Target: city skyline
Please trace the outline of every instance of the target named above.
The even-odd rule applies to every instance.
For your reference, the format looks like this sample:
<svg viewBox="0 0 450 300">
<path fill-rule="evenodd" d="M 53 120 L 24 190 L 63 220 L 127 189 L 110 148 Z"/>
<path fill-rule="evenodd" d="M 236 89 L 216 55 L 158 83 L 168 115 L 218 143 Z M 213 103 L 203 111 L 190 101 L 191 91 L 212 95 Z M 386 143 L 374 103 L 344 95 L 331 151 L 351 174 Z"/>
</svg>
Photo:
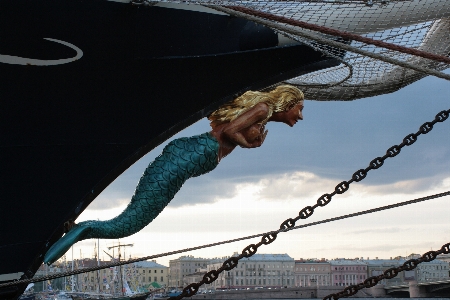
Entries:
<svg viewBox="0 0 450 300">
<path fill-rule="evenodd" d="M 370 161 L 378 156 L 383 156 L 388 148 L 401 142 L 406 135 L 416 131 L 424 122 L 432 121 L 437 113 L 449 107 L 447 98 L 450 90 L 446 81 L 437 78 L 427 77 L 395 93 L 347 102 L 331 102 L 305 101 L 304 119 L 293 128 L 280 124 L 268 124 L 269 135 L 263 145 L 257 149 L 240 149 L 222 160 L 217 169 L 206 175 L 190 179 L 160 215 L 138 234 L 120 240 L 120 243 L 135 244 L 126 250 L 126 256 L 141 257 L 276 230 L 285 219 L 295 217 L 302 208 L 313 205 L 322 194 L 331 193 L 339 182 L 350 179 L 355 170 L 367 167 Z M 311 257 L 332 259 L 338 257 L 396 257 L 438 249 L 450 240 L 450 230 L 446 229 L 447 213 L 445 209 L 448 196 L 405 207 L 279 234 L 276 241 L 259 249 L 257 253 L 288 253 L 296 259 Z M 450 121 L 436 124 L 432 132 L 420 136 L 415 144 L 404 148 L 396 158 L 388 158 L 380 169 L 370 171 L 363 181 L 351 184 L 347 193 L 334 196 L 329 205 L 317 209 L 309 219 L 295 223 L 298 225 L 438 193 L 450 190 L 450 142 L 448 136 Z M 76 222 L 92 219 L 106 220 L 119 214 L 127 204 L 145 167 L 161 152 L 163 146 L 173 138 L 198 134 L 209 130 L 208 121 L 203 119 L 179 133 L 152 151 L 132 166 L 103 191 L 79 217 Z M 260 237 L 249 240 L 155 259 L 160 263 L 168 266 L 168 261 L 182 255 L 209 257 L 229 256 L 236 252 L 240 253 L 247 245 L 259 242 Z M 81 251 L 85 257 L 93 257 L 95 240 L 86 240 L 73 245 L 76 259 Z M 100 240 L 100 257 L 108 245 L 117 244 L 118 240 Z M 72 257 L 70 249 L 66 257 Z"/>
<path fill-rule="evenodd" d="M 416 254 L 404 258 L 400 257 L 385 259 L 372 259 L 368 260 L 360 259 L 308 260 L 295 260 L 287 254 L 256 254 L 248 258 L 243 258 L 234 269 L 219 274 L 217 280 L 203 288 L 227 288 L 265 286 L 312 286 L 316 285 L 325 286 L 346 286 L 359 283 L 372 276 L 378 276 L 390 268 L 402 266 L 410 259 L 420 257 Z M 170 266 L 164 266 L 154 262 L 139 262 L 132 264 L 136 278 L 142 284 L 152 284 L 152 281 L 172 287 L 186 286 L 202 280 L 204 274 L 214 270 L 218 270 L 229 257 L 224 257 L 220 259 L 196 257 L 188 255 L 170 261 Z M 449 255 L 445 254 L 432 261 L 420 264 L 415 270 L 400 272 L 398 276 L 383 281 L 382 285 L 398 285 L 411 280 L 427 281 L 448 280 L 449 276 Z M 96 266 L 98 262 L 94 259 L 84 259 L 80 268 Z M 113 268 L 109 268 L 109 275 L 106 269 L 102 271 L 103 277 L 113 279 Z M 107 288 L 107 280 L 103 280 L 103 290 Z M 41 272 L 46 271 L 41 268 Z"/>
</svg>

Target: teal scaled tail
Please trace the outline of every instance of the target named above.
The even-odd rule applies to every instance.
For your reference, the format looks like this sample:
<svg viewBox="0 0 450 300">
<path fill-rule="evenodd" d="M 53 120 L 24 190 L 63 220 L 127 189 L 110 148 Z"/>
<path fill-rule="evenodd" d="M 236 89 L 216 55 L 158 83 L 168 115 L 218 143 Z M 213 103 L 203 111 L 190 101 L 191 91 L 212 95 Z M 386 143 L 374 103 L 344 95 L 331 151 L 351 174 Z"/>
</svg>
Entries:
<svg viewBox="0 0 450 300">
<path fill-rule="evenodd" d="M 133 234 L 141 230 L 155 218 L 173 198 L 187 179 L 201 175 L 213 170 L 218 164 L 218 153 L 219 145 L 217 140 L 209 133 L 199 135 L 187 138 L 180 138 L 172 141 L 164 148 L 163 153 L 159 156 L 147 167 L 138 184 L 130 203 L 122 213 L 113 219 L 105 221 L 97 221 L 93 220 L 81 222 L 76 225 L 50 248 L 44 257 L 44 263 L 49 264 L 53 263 L 68 251 L 73 244 L 84 239 L 97 238 L 111 239 L 122 238 Z"/>
</svg>

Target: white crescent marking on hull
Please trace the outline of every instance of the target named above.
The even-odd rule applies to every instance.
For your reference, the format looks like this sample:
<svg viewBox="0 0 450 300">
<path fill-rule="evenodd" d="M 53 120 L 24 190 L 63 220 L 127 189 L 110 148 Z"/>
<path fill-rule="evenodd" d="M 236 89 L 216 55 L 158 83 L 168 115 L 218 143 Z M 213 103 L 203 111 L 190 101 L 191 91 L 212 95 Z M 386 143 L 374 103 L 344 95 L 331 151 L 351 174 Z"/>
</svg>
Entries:
<svg viewBox="0 0 450 300">
<path fill-rule="evenodd" d="M 69 63 L 79 59 L 83 56 L 83 51 L 79 48 L 74 45 L 67 42 L 55 39 L 47 38 L 43 39 L 62 44 L 73 49 L 77 52 L 77 55 L 71 58 L 52 60 L 46 60 L 26 58 L 16 56 L 4 55 L 0 54 L 0 63 L 14 64 L 21 65 L 45 66 L 57 65 Z"/>
</svg>

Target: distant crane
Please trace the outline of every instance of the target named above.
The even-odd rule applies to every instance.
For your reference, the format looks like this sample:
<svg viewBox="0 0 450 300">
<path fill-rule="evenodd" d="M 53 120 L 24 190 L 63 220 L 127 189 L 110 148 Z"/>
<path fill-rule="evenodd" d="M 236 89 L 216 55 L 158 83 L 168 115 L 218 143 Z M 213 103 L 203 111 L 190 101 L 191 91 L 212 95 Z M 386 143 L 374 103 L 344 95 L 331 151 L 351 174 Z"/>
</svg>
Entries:
<svg viewBox="0 0 450 300">
<path fill-rule="evenodd" d="M 109 251 L 110 250 L 114 248 L 119 248 L 119 262 L 120 260 L 121 255 L 120 251 L 120 247 L 132 247 L 135 245 L 133 244 L 127 244 L 121 245 L 119 241 L 119 244 L 115 246 L 113 246 L 107 247 Z M 124 255 L 126 261 L 125 249 L 124 250 Z"/>
</svg>

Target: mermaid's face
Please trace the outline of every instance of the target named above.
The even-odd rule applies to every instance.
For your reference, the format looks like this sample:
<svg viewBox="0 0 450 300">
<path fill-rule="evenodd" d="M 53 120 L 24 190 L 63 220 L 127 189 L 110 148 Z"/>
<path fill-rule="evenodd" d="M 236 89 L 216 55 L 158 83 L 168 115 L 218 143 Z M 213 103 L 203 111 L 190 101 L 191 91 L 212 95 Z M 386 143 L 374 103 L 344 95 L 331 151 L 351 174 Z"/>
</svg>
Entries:
<svg viewBox="0 0 450 300">
<path fill-rule="evenodd" d="M 283 122 L 292 127 L 299 121 L 297 120 L 303 120 L 302 110 L 303 110 L 304 105 L 303 101 L 295 105 L 287 111 L 286 111 L 284 115 Z"/>
</svg>

